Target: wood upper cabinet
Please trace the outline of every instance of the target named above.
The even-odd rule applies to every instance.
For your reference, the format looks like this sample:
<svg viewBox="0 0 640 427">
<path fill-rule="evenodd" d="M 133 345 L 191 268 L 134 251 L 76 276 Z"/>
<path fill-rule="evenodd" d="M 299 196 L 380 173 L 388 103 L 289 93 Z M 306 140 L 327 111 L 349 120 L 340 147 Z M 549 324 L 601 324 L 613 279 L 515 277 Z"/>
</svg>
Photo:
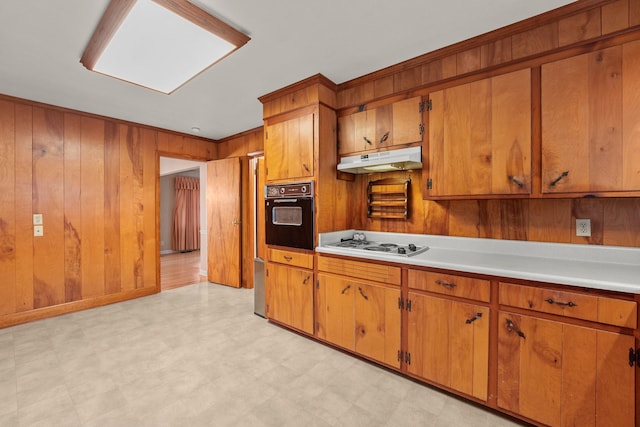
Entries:
<svg viewBox="0 0 640 427">
<path fill-rule="evenodd" d="M 304 115 L 273 123 L 268 123 L 265 127 L 265 142 L 264 147 L 265 151 L 266 177 L 268 181 L 277 180 L 310 178 L 314 176 L 314 113 Z"/>
<path fill-rule="evenodd" d="M 345 154 L 375 151 L 388 147 L 422 141 L 423 132 L 422 119 L 422 98 L 418 96 L 374 108 L 343 116 L 338 119 L 339 137 L 339 154 Z"/>
<path fill-rule="evenodd" d="M 313 334 L 313 271 L 271 262 L 267 262 L 265 280 L 266 317 L 309 334 Z"/>
<path fill-rule="evenodd" d="M 395 368 L 401 367 L 398 355 L 401 344 L 401 312 L 399 307 L 400 291 L 398 287 L 375 284 L 331 274 L 319 273 L 317 283 L 316 333 L 319 338 Z"/>
<path fill-rule="evenodd" d="M 541 103 L 542 125 L 542 193 L 580 193 L 640 190 L 640 97 L 640 40 L 549 63 L 542 65 L 542 94 Z"/>
<path fill-rule="evenodd" d="M 503 195 L 528 195 L 531 191 L 531 73 L 529 68 L 430 93 L 428 167 L 422 169 L 426 185 L 424 197 Z"/>
<path fill-rule="evenodd" d="M 408 372 L 419 377 L 426 379 L 482 400 L 486 402 L 488 390 L 489 340 L 489 309 L 483 306 L 455 301 L 443 298 L 428 296 L 409 291 L 409 299 L 412 308 L 408 312 L 408 351 L 409 355 Z"/>
<path fill-rule="evenodd" d="M 499 315 L 498 348 L 498 388 L 497 403 L 500 408 L 519 414 L 546 425 L 561 426 L 635 426 L 635 368 L 629 365 L 629 349 L 635 348 L 633 336 L 572 325 L 561 322 L 501 311 Z"/>
</svg>

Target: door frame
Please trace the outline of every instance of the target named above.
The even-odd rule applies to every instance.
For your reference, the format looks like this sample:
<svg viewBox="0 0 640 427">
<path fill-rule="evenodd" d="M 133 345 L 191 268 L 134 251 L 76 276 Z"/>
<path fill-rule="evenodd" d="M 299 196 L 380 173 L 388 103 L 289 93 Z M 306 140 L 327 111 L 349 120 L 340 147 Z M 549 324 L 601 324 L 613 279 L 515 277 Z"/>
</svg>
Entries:
<svg viewBox="0 0 640 427">
<path fill-rule="evenodd" d="M 156 252 L 156 291 L 161 293 L 160 242 L 160 157 L 187 160 L 200 163 L 200 180 L 201 198 L 203 194 L 206 198 L 206 173 L 203 178 L 202 167 L 206 170 L 206 162 L 213 159 L 202 158 L 170 152 L 160 151 L 156 150 L 156 180 L 155 184 L 156 188 L 155 206 L 156 212 Z M 202 276 L 201 266 L 203 265 L 203 259 L 205 267 L 208 256 L 208 251 L 206 246 L 202 251 L 202 235 L 201 237 L 201 248 L 200 255 L 199 274 Z M 206 213 L 202 216 L 202 205 L 201 208 L 201 231 L 204 220 L 204 230 L 207 231 L 207 222 Z M 204 180 L 204 189 L 202 185 Z M 205 270 L 205 277 L 207 275 Z"/>
</svg>

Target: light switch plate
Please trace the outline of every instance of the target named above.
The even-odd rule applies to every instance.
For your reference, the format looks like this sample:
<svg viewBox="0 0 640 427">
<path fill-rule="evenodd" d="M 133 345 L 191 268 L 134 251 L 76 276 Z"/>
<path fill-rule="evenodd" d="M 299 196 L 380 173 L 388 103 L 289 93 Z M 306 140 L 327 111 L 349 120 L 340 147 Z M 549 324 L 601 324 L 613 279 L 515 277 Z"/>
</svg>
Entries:
<svg viewBox="0 0 640 427">
<path fill-rule="evenodd" d="M 33 214 L 33 225 L 42 225 L 43 223 L 43 215 L 41 214 Z"/>
<path fill-rule="evenodd" d="M 35 226 L 34 227 L 34 236 L 38 237 L 42 237 L 44 235 L 43 230 L 43 226 L 41 225 L 37 225 Z"/>
</svg>

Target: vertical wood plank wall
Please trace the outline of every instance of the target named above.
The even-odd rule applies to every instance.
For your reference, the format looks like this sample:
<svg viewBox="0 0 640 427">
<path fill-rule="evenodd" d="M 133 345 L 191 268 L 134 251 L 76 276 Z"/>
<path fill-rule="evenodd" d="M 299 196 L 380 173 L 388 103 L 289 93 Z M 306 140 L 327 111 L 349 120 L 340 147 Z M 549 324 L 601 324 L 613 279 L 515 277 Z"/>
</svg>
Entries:
<svg viewBox="0 0 640 427">
<path fill-rule="evenodd" d="M 157 248 L 156 199 L 158 172 L 158 150 L 204 160 L 215 159 L 217 146 L 208 140 L 186 137 L 156 129 L 0 96 L 0 327 L 35 319 L 157 292 Z M 44 237 L 33 237 L 33 218 L 35 212 L 43 215 Z"/>
</svg>

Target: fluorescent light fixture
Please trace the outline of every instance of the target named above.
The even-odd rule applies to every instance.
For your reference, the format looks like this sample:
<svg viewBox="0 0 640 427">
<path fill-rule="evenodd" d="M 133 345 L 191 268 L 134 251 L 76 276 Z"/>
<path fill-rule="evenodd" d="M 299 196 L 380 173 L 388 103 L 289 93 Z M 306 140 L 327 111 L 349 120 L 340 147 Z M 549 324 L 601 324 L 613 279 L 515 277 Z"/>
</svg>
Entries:
<svg viewBox="0 0 640 427">
<path fill-rule="evenodd" d="M 247 43 L 250 38 L 186 0 L 111 0 L 80 61 L 87 69 L 165 93 L 171 93 L 204 70 Z"/>
</svg>

